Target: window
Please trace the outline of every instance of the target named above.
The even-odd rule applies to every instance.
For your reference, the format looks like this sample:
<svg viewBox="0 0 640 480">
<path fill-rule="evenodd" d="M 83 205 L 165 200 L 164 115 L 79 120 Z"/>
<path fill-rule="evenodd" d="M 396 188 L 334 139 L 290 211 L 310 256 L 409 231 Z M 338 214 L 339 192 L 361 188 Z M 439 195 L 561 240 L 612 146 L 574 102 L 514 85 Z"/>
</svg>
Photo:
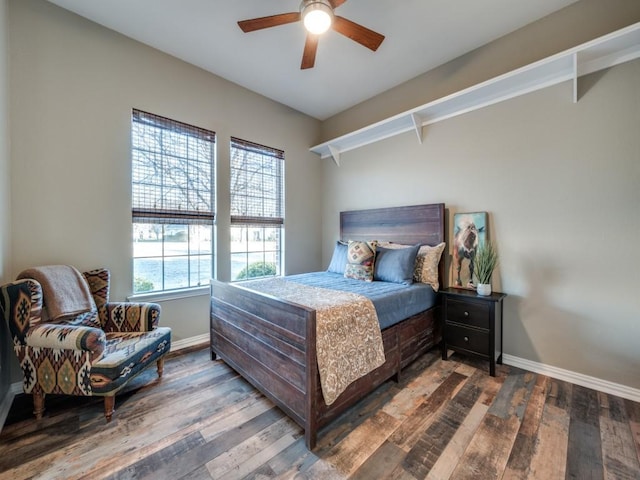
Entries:
<svg viewBox="0 0 640 480">
<path fill-rule="evenodd" d="M 231 137 L 230 192 L 231 196 L 231 280 L 280 275 L 282 267 L 282 249 L 284 214 L 284 194 L 283 190 L 284 166 L 284 152 L 273 148 L 267 147 Z"/>
<path fill-rule="evenodd" d="M 132 119 L 132 208 L 133 230 L 133 293 L 153 292 L 207 285 L 212 275 L 213 267 L 214 181 L 215 133 L 142 111 L 133 110 Z"/>
</svg>

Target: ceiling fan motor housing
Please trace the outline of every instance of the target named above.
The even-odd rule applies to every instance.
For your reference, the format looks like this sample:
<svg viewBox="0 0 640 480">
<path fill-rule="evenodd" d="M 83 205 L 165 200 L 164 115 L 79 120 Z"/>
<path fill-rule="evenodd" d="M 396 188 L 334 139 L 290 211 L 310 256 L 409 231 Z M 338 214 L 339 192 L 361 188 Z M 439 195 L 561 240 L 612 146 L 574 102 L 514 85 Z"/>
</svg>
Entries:
<svg viewBox="0 0 640 480">
<path fill-rule="evenodd" d="M 322 5 L 327 8 L 333 13 L 333 8 L 329 0 L 302 0 L 300 7 L 300 12 L 303 14 L 309 7 L 316 6 L 316 8 L 324 8 L 318 5 L 318 4 Z"/>
</svg>

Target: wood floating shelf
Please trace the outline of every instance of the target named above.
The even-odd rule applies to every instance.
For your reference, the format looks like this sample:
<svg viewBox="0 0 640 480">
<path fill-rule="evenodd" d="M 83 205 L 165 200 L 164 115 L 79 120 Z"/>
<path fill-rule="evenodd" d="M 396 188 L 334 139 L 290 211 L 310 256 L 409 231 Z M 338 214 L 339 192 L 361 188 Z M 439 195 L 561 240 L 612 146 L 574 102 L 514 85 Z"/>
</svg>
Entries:
<svg viewBox="0 0 640 480">
<path fill-rule="evenodd" d="M 419 143 L 423 142 L 423 127 L 438 122 L 566 81 L 573 80 L 573 101 L 577 102 L 579 98 L 579 77 L 617 65 L 640 57 L 640 22 L 637 23 L 549 57 L 460 91 L 399 114 L 310 148 L 312 152 L 319 154 L 323 158 L 332 158 L 339 167 L 342 153 L 413 130 L 417 135 Z"/>
</svg>

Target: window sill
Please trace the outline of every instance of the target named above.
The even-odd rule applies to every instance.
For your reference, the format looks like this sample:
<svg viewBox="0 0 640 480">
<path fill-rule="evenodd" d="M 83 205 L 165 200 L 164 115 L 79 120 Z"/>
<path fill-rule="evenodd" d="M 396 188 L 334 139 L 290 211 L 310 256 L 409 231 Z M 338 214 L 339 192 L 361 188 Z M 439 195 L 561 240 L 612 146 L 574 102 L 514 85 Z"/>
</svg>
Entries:
<svg viewBox="0 0 640 480">
<path fill-rule="evenodd" d="M 135 294 L 127 297 L 127 300 L 133 302 L 152 302 L 176 300 L 181 299 L 199 296 L 209 295 L 210 291 L 210 286 L 204 286 L 182 289 L 169 291 L 145 293 Z"/>
</svg>

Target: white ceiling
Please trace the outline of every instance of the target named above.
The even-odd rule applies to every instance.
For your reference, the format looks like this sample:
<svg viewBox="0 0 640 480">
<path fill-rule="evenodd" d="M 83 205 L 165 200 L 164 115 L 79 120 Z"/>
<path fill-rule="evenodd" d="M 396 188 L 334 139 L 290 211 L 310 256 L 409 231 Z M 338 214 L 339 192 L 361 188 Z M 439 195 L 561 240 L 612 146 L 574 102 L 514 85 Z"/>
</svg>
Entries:
<svg viewBox="0 0 640 480">
<path fill-rule="evenodd" d="M 299 70 L 306 35 L 300 22 L 243 34 L 236 21 L 299 10 L 300 0 L 48 0 L 91 20 L 316 118 L 323 120 L 369 98 L 570 4 L 575 0 L 349 0 L 336 10 L 337 14 L 385 35 L 386 39 L 375 53 L 336 32 L 328 31 L 320 40 L 314 69 Z"/>
</svg>

